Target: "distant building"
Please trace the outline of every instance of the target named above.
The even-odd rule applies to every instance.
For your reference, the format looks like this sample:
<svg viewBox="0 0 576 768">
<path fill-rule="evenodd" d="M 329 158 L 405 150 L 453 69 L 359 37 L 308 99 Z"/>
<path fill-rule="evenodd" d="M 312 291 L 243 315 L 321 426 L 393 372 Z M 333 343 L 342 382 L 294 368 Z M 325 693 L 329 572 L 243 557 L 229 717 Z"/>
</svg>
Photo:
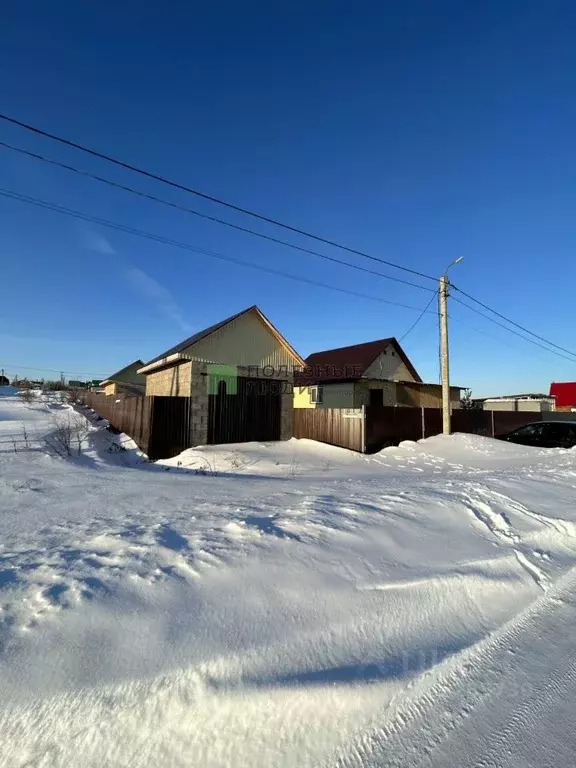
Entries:
<svg viewBox="0 0 576 768">
<path fill-rule="evenodd" d="M 530 393 L 526 394 L 516 394 L 510 395 L 476 399 L 473 400 L 476 406 L 488 411 L 506 411 L 529 412 L 543 412 L 555 410 L 555 401 L 554 397 L 540 393 Z"/>
<path fill-rule="evenodd" d="M 120 394 L 135 396 L 142 396 L 145 394 L 146 380 L 144 376 L 138 373 L 138 369 L 144 365 L 143 361 L 138 359 L 108 377 L 106 380 L 99 382 L 99 386 L 103 388 L 106 396 L 116 396 Z"/>
<path fill-rule="evenodd" d="M 399 343 L 394 336 L 359 344 L 316 352 L 307 357 L 303 371 L 295 376 L 294 408 L 359 408 L 363 406 L 388 406 L 441 408 L 442 404 L 442 386 L 423 382 L 419 374 Z M 452 386 L 449 391 L 452 409 L 461 408 L 461 388 Z"/>
<path fill-rule="evenodd" d="M 556 410 L 561 411 L 576 411 L 576 382 L 564 382 L 562 383 L 552 383 L 550 389 L 550 396 L 555 399 L 556 406 Z"/>
</svg>

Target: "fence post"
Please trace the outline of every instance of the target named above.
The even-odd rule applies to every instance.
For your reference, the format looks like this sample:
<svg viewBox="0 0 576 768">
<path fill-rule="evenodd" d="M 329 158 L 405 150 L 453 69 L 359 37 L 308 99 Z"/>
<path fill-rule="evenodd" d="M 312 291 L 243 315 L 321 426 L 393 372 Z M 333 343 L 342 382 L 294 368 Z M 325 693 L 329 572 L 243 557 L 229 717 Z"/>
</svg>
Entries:
<svg viewBox="0 0 576 768">
<path fill-rule="evenodd" d="M 422 435 L 422 439 L 425 439 L 426 435 L 425 422 L 425 408 L 421 406 L 421 417 Z"/>
<path fill-rule="evenodd" d="M 496 436 L 495 435 L 495 427 L 494 410 L 491 410 L 491 419 L 492 433 L 492 437 Z"/>
<path fill-rule="evenodd" d="M 361 419 L 361 452 L 366 454 L 366 406 L 362 404 L 361 408 L 362 412 Z"/>
</svg>

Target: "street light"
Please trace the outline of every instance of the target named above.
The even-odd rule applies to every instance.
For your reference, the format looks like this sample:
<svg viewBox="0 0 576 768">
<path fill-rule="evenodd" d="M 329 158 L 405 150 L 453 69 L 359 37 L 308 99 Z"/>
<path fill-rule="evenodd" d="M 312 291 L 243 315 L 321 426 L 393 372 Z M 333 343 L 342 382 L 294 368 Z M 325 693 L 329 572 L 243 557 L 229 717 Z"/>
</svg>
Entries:
<svg viewBox="0 0 576 768">
<path fill-rule="evenodd" d="M 451 413 L 449 363 L 448 324 L 448 318 L 447 305 L 449 280 L 448 279 L 448 272 L 451 267 L 463 262 L 463 257 L 458 257 L 448 266 L 440 279 L 439 289 L 440 303 L 440 323 L 441 357 L 442 399 L 442 412 L 443 434 L 447 435 L 451 434 Z"/>
</svg>

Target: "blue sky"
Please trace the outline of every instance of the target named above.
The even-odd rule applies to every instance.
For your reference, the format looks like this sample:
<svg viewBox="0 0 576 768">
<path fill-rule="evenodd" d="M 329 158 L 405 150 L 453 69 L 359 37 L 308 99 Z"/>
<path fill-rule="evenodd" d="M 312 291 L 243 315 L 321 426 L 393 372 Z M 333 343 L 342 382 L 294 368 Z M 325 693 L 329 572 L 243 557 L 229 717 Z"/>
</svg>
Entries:
<svg viewBox="0 0 576 768">
<path fill-rule="evenodd" d="M 562 346 L 576 349 L 573 333 L 576 154 L 576 51 L 573 42 L 576 7 L 569 1 L 405 2 L 181 3 L 177 4 L 42 2 L 9 3 L 0 30 L 0 102 L 5 113 L 248 208 L 428 274 L 437 275 L 458 255 L 466 257 L 451 276 L 462 289 Z M 105 375 L 137 357 L 149 359 L 187 335 L 256 302 L 304 357 L 315 350 L 405 334 L 418 313 L 272 276 L 2 198 L 0 202 L 2 291 L 0 306 L 0 367 L 24 376 L 27 366 Z M 197 246 L 351 290 L 423 308 L 429 297 L 426 292 L 339 266 L 164 207 L 0 148 L 0 186 Z M 538 349 L 454 303 L 451 307 L 452 379 L 478 395 L 547 389 L 551 380 L 576 380 L 576 364 Z M 398 277 L 405 274 L 262 224 L 0 122 L 0 139 L 194 208 Z M 403 343 L 424 380 L 438 381 L 436 317 L 430 313 Z"/>
</svg>

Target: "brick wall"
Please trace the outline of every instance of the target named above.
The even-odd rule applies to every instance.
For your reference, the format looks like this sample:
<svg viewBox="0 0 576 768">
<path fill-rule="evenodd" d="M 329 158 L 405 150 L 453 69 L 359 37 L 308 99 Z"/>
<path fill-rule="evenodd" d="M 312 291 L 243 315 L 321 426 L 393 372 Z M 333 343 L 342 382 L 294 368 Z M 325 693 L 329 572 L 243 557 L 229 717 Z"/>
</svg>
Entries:
<svg viewBox="0 0 576 768">
<path fill-rule="evenodd" d="M 146 395 L 167 396 L 181 396 L 188 397 L 191 393 L 191 370 L 192 366 L 191 362 L 186 362 L 179 365 L 175 365 L 146 375 Z"/>
<path fill-rule="evenodd" d="M 191 441 L 192 446 L 207 444 L 208 438 L 208 390 L 206 373 L 207 369 L 207 363 L 193 361 L 191 368 L 191 390 L 193 394 L 191 405 L 191 415 L 190 419 Z"/>
</svg>

